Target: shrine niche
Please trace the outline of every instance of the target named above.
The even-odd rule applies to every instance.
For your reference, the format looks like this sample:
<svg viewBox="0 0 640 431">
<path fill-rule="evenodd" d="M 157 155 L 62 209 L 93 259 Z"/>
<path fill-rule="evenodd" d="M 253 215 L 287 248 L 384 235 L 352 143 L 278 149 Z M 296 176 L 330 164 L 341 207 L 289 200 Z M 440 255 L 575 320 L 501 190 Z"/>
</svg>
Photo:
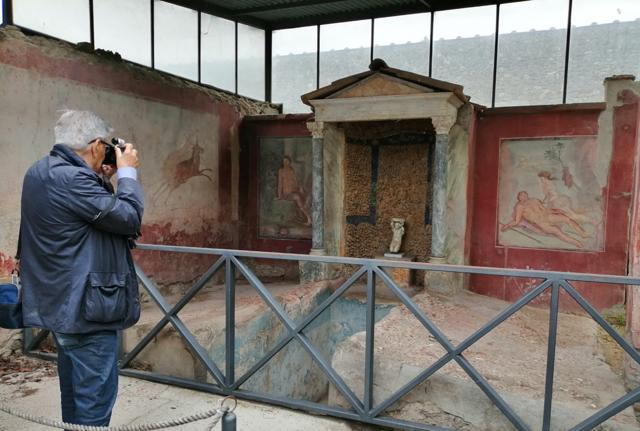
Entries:
<svg viewBox="0 0 640 431">
<path fill-rule="evenodd" d="M 314 142 L 314 179 L 323 188 L 314 197 L 313 253 L 359 257 L 383 257 L 393 236 L 389 226 L 393 218 L 405 219 L 401 259 L 427 262 L 465 264 L 468 253 L 465 248 L 469 151 L 469 129 L 472 109 L 461 86 L 389 67 L 384 61 L 377 59 L 372 62 L 369 71 L 341 79 L 327 86 L 302 96 L 302 100 L 313 108 L 315 120 L 308 123 Z M 437 283 L 442 291 L 457 290 L 463 285 L 460 280 L 441 279 Z M 416 284 L 424 284 L 421 273 L 415 280 Z M 410 275 L 404 281 L 415 282 Z"/>
<path fill-rule="evenodd" d="M 388 228 L 392 219 L 400 217 L 405 220 L 405 232 L 402 248 L 403 253 L 420 261 L 427 261 L 430 255 L 431 233 L 431 218 L 432 170 L 435 133 L 429 120 L 406 120 L 395 122 L 369 122 L 349 123 L 342 125 L 346 138 L 344 173 L 345 188 L 344 201 L 345 242 L 344 255 L 355 257 L 375 257 L 383 255 L 387 251 L 393 232 Z"/>
</svg>

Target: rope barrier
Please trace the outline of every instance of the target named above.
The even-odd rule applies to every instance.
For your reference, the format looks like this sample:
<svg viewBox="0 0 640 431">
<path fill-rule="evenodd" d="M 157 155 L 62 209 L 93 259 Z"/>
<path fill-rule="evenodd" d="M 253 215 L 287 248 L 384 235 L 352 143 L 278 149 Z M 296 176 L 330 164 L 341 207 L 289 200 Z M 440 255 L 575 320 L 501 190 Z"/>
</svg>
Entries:
<svg viewBox="0 0 640 431">
<path fill-rule="evenodd" d="M 232 413 L 237 405 L 235 398 L 230 397 L 226 397 L 222 399 L 218 408 L 198 413 L 188 416 L 180 418 L 146 424 L 134 425 L 111 426 L 109 427 L 72 424 L 43 417 L 30 414 L 2 404 L 0 404 L 0 411 L 4 412 L 31 422 L 37 423 L 49 427 L 63 429 L 69 431 L 151 431 L 179 426 L 206 419 L 213 420 L 207 430 L 213 430 L 214 428 L 227 413 Z M 232 409 L 224 405 L 225 401 L 229 399 L 235 402 Z"/>
</svg>

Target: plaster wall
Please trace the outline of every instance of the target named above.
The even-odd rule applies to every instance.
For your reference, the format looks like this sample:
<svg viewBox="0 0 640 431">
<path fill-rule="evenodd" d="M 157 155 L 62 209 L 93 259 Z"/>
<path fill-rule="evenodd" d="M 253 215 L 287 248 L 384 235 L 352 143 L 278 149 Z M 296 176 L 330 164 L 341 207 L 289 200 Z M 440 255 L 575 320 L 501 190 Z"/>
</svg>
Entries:
<svg viewBox="0 0 640 431">
<path fill-rule="evenodd" d="M 606 104 L 599 104 L 495 109 L 479 113 L 474 168 L 475 186 L 473 208 L 473 231 L 471 237 L 471 264 L 482 266 L 508 267 L 623 275 L 628 271 L 630 219 L 637 141 L 638 113 L 637 84 L 627 78 L 606 81 Z M 602 201 L 606 216 L 604 220 L 604 246 L 602 250 L 566 250 L 546 248 L 527 248 L 501 245 L 498 241 L 497 203 L 500 140 L 506 139 L 584 136 L 597 136 L 597 162 L 594 166 L 594 173 L 602 185 Z M 471 289 L 477 292 L 513 301 L 536 284 L 536 280 L 520 280 L 492 277 L 472 277 Z M 624 302 L 624 290 L 622 286 L 574 283 L 591 304 L 602 310 Z M 563 295 L 560 303 L 565 309 L 580 310 L 576 303 Z M 540 302 L 547 302 L 549 297 L 541 297 Z"/>
<path fill-rule="evenodd" d="M 457 265 L 465 265 L 469 263 L 469 254 L 466 246 L 469 217 L 469 196 L 470 160 L 472 145 L 472 136 L 471 131 L 475 115 L 473 105 L 467 103 L 459 108 L 457 120 L 449 134 L 449 143 L 447 165 L 447 197 L 446 220 L 447 232 L 445 246 L 447 263 Z"/>
<path fill-rule="evenodd" d="M 634 161 L 635 172 L 633 198 L 634 203 L 632 207 L 629 248 L 629 275 L 636 277 L 640 276 L 640 209 L 638 205 L 640 198 L 640 152 L 638 148 L 640 136 L 636 127 L 635 134 L 636 151 Z M 624 101 L 624 97 L 619 99 L 617 94 L 626 94 L 627 101 L 635 99 L 640 95 L 640 83 L 628 81 L 612 81 L 608 83 L 606 96 L 609 108 L 601 116 L 600 127 L 612 130 L 614 121 L 613 107 L 621 105 Z M 634 346 L 640 349 L 640 286 L 628 286 L 626 293 L 626 321 L 628 334 Z M 638 374 L 637 366 L 632 363 L 634 361 L 626 360 L 627 364 L 631 369 L 635 369 L 636 383 L 640 380 L 640 374 Z M 637 109 L 637 123 L 640 127 L 640 110 Z"/>
<path fill-rule="evenodd" d="M 324 235 L 326 254 L 337 256 L 344 255 L 344 246 L 343 242 L 345 225 L 344 218 L 344 198 L 345 190 L 344 171 L 346 139 L 343 131 L 333 123 L 325 123 L 324 138 L 324 212 L 325 230 Z"/>
<path fill-rule="evenodd" d="M 239 146 L 238 130 L 243 115 L 276 112 L 270 105 L 235 96 L 142 67 L 130 64 L 108 55 L 85 52 L 72 44 L 41 37 L 27 37 L 15 28 L 0 28 L 0 129 L 4 131 L 0 137 L 0 170 L 4 173 L 0 186 L 0 275 L 6 275 L 13 267 L 12 256 L 15 252 L 20 215 L 20 199 L 23 174 L 32 163 L 47 154 L 54 142 L 53 127 L 61 109 L 93 110 L 113 125 L 116 135 L 135 143 L 140 152 L 139 176 L 145 190 L 145 208 L 142 242 L 227 247 L 237 244 L 237 188 L 232 185 L 238 174 L 238 163 L 232 159 Z M 197 277 L 208 263 L 208 259 L 145 253 L 139 253 L 138 258 L 149 274 L 164 282 L 187 281 Z M 184 173 L 195 168 L 205 175 Z"/>
</svg>

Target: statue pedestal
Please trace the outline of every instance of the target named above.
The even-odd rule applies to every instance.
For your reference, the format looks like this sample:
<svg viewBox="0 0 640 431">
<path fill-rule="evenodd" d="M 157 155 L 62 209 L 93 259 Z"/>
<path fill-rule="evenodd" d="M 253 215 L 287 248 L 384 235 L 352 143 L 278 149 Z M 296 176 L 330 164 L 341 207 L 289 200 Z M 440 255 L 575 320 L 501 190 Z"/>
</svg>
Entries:
<svg viewBox="0 0 640 431">
<path fill-rule="evenodd" d="M 402 290 L 411 295 L 415 293 L 410 287 L 414 282 L 415 274 L 415 270 L 408 268 L 394 268 L 388 267 L 386 268 L 381 268 Z M 378 276 L 376 279 L 376 296 L 383 297 L 394 297 L 396 296 Z M 391 253 L 385 253 L 385 256 L 375 256 L 376 259 L 401 262 L 412 262 L 416 260 L 415 256 L 403 255 L 402 257 L 398 256 L 391 256 Z"/>
</svg>

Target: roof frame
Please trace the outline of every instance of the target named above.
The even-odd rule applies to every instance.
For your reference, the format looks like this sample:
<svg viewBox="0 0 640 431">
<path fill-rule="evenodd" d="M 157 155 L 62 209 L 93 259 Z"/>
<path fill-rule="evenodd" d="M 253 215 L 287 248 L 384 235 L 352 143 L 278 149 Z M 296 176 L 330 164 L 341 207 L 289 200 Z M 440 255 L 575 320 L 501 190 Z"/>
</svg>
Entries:
<svg viewBox="0 0 640 431">
<path fill-rule="evenodd" d="M 234 12 L 236 16 L 243 16 L 249 14 L 263 12 L 267 12 L 281 10 L 293 9 L 301 7 L 309 6 L 322 5 L 330 3 L 343 3 L 350 0 L 300 0 L 290 3 L 286 3 L 268 6 L 261 6 L 250 8 L 243 9 L 239 12 Z"/>
<path fill-rule="evenodd" d="M 525 1 L 527 0 L 458 0 L 454 2 L 442 0 L 415 0 L 409 4 L 390 5 L 347 11 L 339 11 L 322 14 L 313 14 L 302 17 L 293 13 L 289 17 L 270 20 L 258 16 L 271 11 L 294 11 L 302 8 L 330 4 L 348 3 L 350 0 L 293 0 L 288 3 L 275 2 L 271 5 L 262 5 L 235 9 L 205 0 L 162 0 L 170 3 L 263 29 L 267 31 L 316 25 L 320 25 L 365 19 L 371 19 L 417 13 L 427 13 L 442 10 L 458 9 L 484 5 L 493 5 Z"/>
</svg>

